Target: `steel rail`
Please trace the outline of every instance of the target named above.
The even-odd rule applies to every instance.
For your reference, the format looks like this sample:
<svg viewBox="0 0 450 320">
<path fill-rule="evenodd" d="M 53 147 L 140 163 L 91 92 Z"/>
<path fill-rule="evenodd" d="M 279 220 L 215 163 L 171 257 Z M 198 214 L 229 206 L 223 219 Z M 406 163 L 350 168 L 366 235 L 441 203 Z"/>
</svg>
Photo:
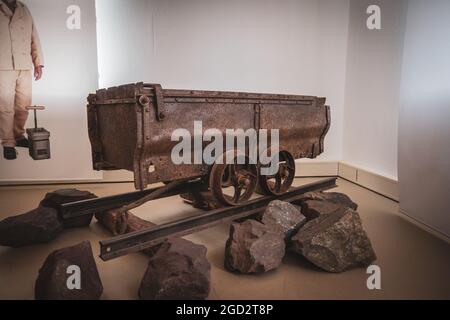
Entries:
<svg viewBox="0 0 450 320">
<path fill-rule="evenodd" d="M 199 179 L 194 181 L 189 181 L 184 183 L 164 192 L 161 192 L 166 186 L 159 187 L 115 195 L 84 200 L 68 203 L 60 205 L 59 210 L 62 218 L 65 219 L 76 217 L 117 208 L 124 206 L 144 198 L 151 194 L 160 193 L 157 197 L 159 199 L 184 193 L 201 189 L 203 185 Z"/>
<path fill-rule="evenodd" d="M 263 211 L 270 201 L 279 200 L 290 202 L 300 199 L 304 193 L 312 191 L 321 191 L 332 188 L 336 186 L 336 178 L 327 178 L 322 180 L 294 188 L 284 194 L 276 196 L 264 196 L 250 201 L 243 205 L 223 208 L 208 211 L 192 216 L 146 229 L 133 232 L 121 235 L 105 240 L 100 241 L 100 256 L 102 260 L 106 261 L 151 247 L 160 243 L 171 237 L 187 235 L 213 226 L 228 221 L 239 219 Z"/>
</svg>

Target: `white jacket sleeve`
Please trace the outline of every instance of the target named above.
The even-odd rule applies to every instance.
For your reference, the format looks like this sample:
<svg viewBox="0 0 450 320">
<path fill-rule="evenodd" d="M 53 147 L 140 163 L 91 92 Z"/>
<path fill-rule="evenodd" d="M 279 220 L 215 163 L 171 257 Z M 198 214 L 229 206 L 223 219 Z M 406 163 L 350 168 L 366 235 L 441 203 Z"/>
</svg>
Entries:
<svg viewBox="0 0 450 320">
<path fill-rule="evenodd" d="M 42 51 L 41 45 L 38 33 L 34 23 L 34 21 L 32 27 L 31 48 L 31 54 L 33 63 L 35 67 L 38 66 L 42 66 L 44 65 L 44 61 Z"/>
</svg>

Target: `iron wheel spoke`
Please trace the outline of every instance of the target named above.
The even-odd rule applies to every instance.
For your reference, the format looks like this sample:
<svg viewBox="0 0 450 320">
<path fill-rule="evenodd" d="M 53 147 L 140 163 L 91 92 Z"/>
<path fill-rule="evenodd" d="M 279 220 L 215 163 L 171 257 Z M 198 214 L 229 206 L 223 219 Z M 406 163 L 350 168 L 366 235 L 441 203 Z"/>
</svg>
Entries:
<svg viewBox="0 0 450 320">
<path fill-rule="evenodd" d="M 275 177 L 275 190 L 276 192 L 280 192 L 282 183 L 282 178 L 280 172 L 278 172 Z"/>
<path fill-rule="evenodd" d="M 243 186 L 239 186 L 235 188 L 235 190 L 233 198 L 233 202 L 238 203 L 241 195 L 242 187 Z"/>
</svg>

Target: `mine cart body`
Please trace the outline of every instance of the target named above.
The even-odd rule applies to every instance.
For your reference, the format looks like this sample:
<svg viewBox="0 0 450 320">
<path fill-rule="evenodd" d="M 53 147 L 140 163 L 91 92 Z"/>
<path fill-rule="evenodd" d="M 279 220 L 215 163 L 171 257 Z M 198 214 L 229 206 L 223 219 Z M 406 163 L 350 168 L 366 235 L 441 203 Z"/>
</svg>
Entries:
<svg viewBox="0 0 450 320">
<path fill-rule="evenodd" d="M 171 135 L 175 129 L 182 128 L 189 130 L 193 137 L 194 121 L 202 121 L 203 130 L 210 128 L 216 128 L 220 130 L 240 128 L 245 129 L 279 129 L 279 140 L 280 150 L 286 150 L 295 158 L 313 158 L 323 152 L 325 135 L 330 125 L 330 114 L 329 107 L 325 105 L 325 98 L 311 96 L 208 91 L 162 89 L 160 85 L 137 83 L 99 90 L 88 97 L 88 125 L 92 151 L 93 165 L 95 170 L 108 170 L 125 169 L 134 172 L 135 185 L 136 189 L 145 189 L 148 184 L 208 175 L 210 166 L 203 164 L 174 164 L 171 159 L 172 147 L 179 142 L 171 141 Z"/>
</svg>

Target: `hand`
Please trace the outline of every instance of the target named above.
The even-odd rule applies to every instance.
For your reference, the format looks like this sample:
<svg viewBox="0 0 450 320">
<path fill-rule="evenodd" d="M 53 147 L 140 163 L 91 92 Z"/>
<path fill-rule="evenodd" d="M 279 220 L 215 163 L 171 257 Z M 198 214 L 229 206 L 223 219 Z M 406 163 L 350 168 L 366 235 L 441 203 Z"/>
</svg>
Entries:
<svg viewBox="0 0 450 320">
<path fill-rule="evenodd" d="M 35 80 L 36 81 L 40 80 L 42 76 L 42 71 L 43 73 L 42 68 L 44 67 L 40 66 L 35 66 L 34 70 L 34 74 Z"/>
</svg>

